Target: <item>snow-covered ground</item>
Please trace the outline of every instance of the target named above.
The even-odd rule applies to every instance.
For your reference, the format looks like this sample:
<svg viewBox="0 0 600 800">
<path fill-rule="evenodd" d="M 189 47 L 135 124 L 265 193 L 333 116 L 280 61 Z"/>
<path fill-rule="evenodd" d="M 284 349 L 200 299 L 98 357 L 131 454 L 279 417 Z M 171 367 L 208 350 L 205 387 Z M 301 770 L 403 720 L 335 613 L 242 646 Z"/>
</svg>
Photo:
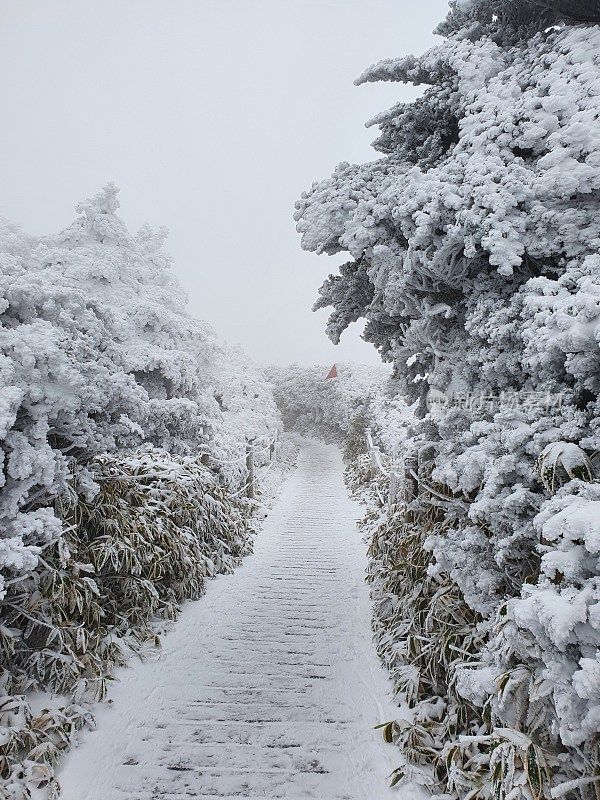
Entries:
<svg viewBox="0 0 600 800">
<path fill-rule="evenodd" d="M 314 798 L 320 800 L 416 799 L 420 790 L 388 790 L 386 777 L 398 763 L 398 750 L 384 743 L 374 725 L 397 716 L 398 710 L 390 701 L 390 685 L 371 644 L 369 596 L 364 582 L 365 554 L 355 523 L 361 508 L 348 498 L 342 479 L 342 462 L 337 448 L 307 439 L 302 445 L 296 470 L 289 477 L 257 540 L 254 552 L 234 574 L 211 581 L 205 598 L 187 605 L 176 627 L 165 637 L 162 655 L 155 662 L 140 663 L 120 673 L 111 704 L 98 714 L 98 731 L 87 734 L 81 745 L 68 756 L 59 775 L 65 800 L 149 800 L 153 798 Z"/>
</svg>

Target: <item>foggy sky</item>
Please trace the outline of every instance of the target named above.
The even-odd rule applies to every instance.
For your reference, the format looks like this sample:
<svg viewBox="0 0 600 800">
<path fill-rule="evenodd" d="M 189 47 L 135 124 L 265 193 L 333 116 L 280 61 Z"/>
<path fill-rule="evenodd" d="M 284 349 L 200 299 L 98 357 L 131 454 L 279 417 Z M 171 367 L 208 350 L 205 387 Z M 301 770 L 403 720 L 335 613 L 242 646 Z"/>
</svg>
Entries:
<svg viewBox="0 0 600 800">
<path fill-rule="evenodd" d="M 183 0 L 1 0 L 0 5 L 0 95 L 2 104 L 0 213 L 35 234 L 55 232 L 74 220 L 74 206 L 110 180 L 121 186 L 121 214 L 132 229 L 146 222 L 171 229 L 167 249 L 175 257 L 175 270 L 190 296 L 190 312 L 207 321 L 231 344 L 240 343 L 254 360 L 269 363 L 328 363 L 346 360 L 378 362 L 376 350 L 359 339 L 360 324 L 343 336 L 341 346 L 333 347 L 324 334 L 327 311 L 310 312 L 321 282 L 343 259 L 302 253 L 292 217 L 294 201 L 314 180 L 328 176 L 339 161 L 363 162 L 377 157 L 370 144 L 377 132 L 363 126 L 370 117 L 399 101 L 417 97 L 416 89 L 393 84 L 353 87 L 353 80 L 373 61 L 410 52 L 420 53 L 437 41 L 430 31 L 446 12 L 445 0 Z"/>
</svg>

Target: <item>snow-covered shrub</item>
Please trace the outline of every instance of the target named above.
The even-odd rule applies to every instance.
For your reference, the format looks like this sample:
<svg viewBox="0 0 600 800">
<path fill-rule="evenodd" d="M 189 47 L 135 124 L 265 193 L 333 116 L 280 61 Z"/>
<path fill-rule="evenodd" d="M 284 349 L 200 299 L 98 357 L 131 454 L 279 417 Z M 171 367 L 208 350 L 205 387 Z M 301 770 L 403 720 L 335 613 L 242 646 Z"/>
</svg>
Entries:
<svg viewBox="0 0 600 800">
<path fill-rule="evenodd" d="M 199 596 L 206 576 L 231 569 L 250 545 L 246 504 L 235 497 L 246 479 L 244 460 L 247 437 L 268 441 L 279 421 L 269 385 L 242 354 L 219 343 L 211 329 L 186 314 L 186 298 L 179 288 L 162 247 L 165 234 L 145 228 L 133 236 L 117 215 L 117 190 L 111 184 L 79 208 L 75 223 L 58 235 L 33 239 L 5 221 L 0 224 L 0 648 L 3 669 L 0 686 L 0 791 L 14 798 L 27 797 L 31 782 L 53 782 L 51 764 L 89 718 L 83 699 L 103 695 L 113 666 L 157 636 L 157 619 L 174 617 L 179 601 Z M 39 714 L 30 707 L 26 693 L 39 688 L 66 694 L 63 707 Z"/>
<path fill-rule="evenodd" d="M 397 692 L 411 707 L 408 717 L 390 722 L 385 732 L 386 739 L 401 745 L 409 764 L 426 767 L 433 766 L 433 773 L 399 769 L 394 776 L 397 782 L 401 777 L 419 778 L 426 786 L 446 782 L 449 777 L 448 758 L 452 761 L 451 775 L 457 776 L 471 755 L 467 749 L 440 751 L 437 743 L 455 739 L 458 732 L 478 732 L 483 723 L 479 709 L 458 695 L 457 666 L 476 662 L 482 645 L 476 629 L 480 618 L 465 602 L 456 584 L 447 574 L 430 571 L 430 553 L 426 545 L 426 539 L 447 525 L 442 513 L 430 507 L 423 513 L 407 522 L 401 512 L 390 515 L 374 527 L 370 538 L 368 575 L 374 607 L 374 625 L 378 652 L 391 675 Z"/>
<path fill-rule="evenodd" d="M 78 220 L 59 236 L 35 240 L 6 225 L 2 233 L 0 345 L 3 393 L 1 430 L 3 470 L 0 513 L 4 530 L 3 571 L 35 567 L 38 547 L 48 545 L 61 531 L 50 503 L 65 489 L 71 458 L 85 467 L 78 479 L 83 486 L 88 479 L 84 461 L 95 455 L 148 441 L 184 453 L 209 438 L 209 419 L 214 401 L 203 386 L 198 361 L 202 351 L 197 342 L 211 336 L 181 311 L 184 300 L 168 269 L 168 260 L 161 250 L 162 237 L 146 231 L 131 237 L 116 214 L 116 190 L 110 186 L 89 203 L 80 206 Z"/>
<path fill-rule="evenodd" d="M 592 796 L 599 767 L 600 718 L 595 711 L 598 656 L 590 609 L 600 571 L 581 531 L 573 539 L 551 493 L 568 508 L 582 481 L 592 495 L 597 468 L 600 374 L 600 202 L 600 16 L 597 3 L 584 0 L 460 0 L 439 29 L 445 40 L 424 55 L 388 59 L 369 68 L 357 81 L 406 81 L 426 87 L 420 100 L 395 107 L 372 120 L 381 132 L 374 145 L 383 157 L 366 165 L 341 164 L 331 178 L 316 184 L 298 201 L 296 217 L 304 248 L 319 253 L 349 252 L 351 260 L 322 285 L 318 307 L 333 306 L 327 332 L 335 342 L 350 322 L 366 317 L 365 336 L 393 366 L 395 384 L 420 417 L 402 448 L 419 463 L 420 496 L 401 519 L 390 521 L 382 536 L 402 553 L 406 536 L 428 554 L 427 579 L 447 588 L 458 620 L 470 620 L 472 648 L 458 640 L 455 663 L 442 659 L 445 676 L 436 686 L 414 674 L 411 680 L 415 708 L 431 703 L 431 722 L 442 723 L 427 741 L 428 763 L 434 767 L 436 791 L 458 798 L 532 798 Z M 437 611 L 430 634 L 414 622 L 400 598 L 422 590 L 433 608 L 437 601 L 417 573 L 401 569 L 393 594 L 399 610 L 379 642 L 385 659 L 408 670 L 416 665 L 403 653 L 405 632 L 417 628 L 421 648 L 436 640 Z M 375 586 L 390 584 L 389 569 L 378 545 L 373 566 Z M 591 527 L 590 541 L 600 528 L 600 518 L 581 512 Z M 557 524 L 545 521 L 548 513 L 560 514 Z"/>
<path fill-rule="evenodd" d="M 181 601 L 200 597 L 206 577 L 231 570 L 251 547 L 242 500 L 235 503 L 207 468 L 190 456 L 174 456 L 152 448 L 137 452 L 100 457 L 88 465 L 100 487 L 91 500 L 74 492 L 60 497 L 57 510 L 65 524 L 64 534 L 56 544 L 44 551 L 37 568 L 8 589 L 3 608 L 2 662 L 7 665 L 3 688 L 16 696 L 37 685 L 64 695 L 104 697 L 113 668 L 126 662 L 132 653 L 143 653 L 144 645 L 154 644 L 161 629 L 160 620 L 175 619 Z M 13 775 L 21 769 L 23 755 L 42 766 L 52 764 L 64 746 L 53 743 L 45 730 L 38 730 L 38 718 L 25 708 L 23 726 L 8 725 L 8 754 L 2 775 Z M 90 721 L 79 709 L 79 722 Z M 59 711 L 71 718 L 70 706 Z M 64 747 L 71 743 L 68 735 Z"/>
</svg>

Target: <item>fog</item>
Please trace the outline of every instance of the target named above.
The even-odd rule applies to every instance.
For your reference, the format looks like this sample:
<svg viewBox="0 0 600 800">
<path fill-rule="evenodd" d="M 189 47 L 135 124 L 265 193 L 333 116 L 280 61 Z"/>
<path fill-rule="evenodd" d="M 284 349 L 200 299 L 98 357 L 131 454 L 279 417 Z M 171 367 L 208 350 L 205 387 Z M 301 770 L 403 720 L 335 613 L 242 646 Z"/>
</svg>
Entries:
<svg viewBox="0 0 600 800">
<path fill-rule="evenodd" d="M 369 64 L 381 58 L 422 51 L 436 42 L 431 30 L 446 12 L 446 0 L 427 0 L 419 4 L 398 0 L 99 0 L 50 1 L 4 0 L 1 6 L 0 82 L 3 108 L 0 213 L 35 234 L 56 231 L 72 222 L 75 205 L 110 180 L 121 186 L 121 214 L 133 229 L 146 222 L 170 228 L 167 250 L 174 256 L 176 273 L 189 294 L 191 313 L 209 322 L 230 344 L 240 343 L 252 359 L 267 363 L 328 363 L 346 360 L 378 362 L 377 352 L 360 338 L 360 324 L 347 332 L 337 348 L 324 335 L 327 311 L 310 312 L 321 282 L 343 259 L 302 253 L 292 217 L 295 200 L 313 181 L 329 175 L 339 161 L 366 161 L 377 157 L 369 145 L 377 133 L 363 126 L 370 117 L 397 102 L 417 97 L 417 89 L 394 84 L 354 86 L 352 81 Z"/>
</svg>

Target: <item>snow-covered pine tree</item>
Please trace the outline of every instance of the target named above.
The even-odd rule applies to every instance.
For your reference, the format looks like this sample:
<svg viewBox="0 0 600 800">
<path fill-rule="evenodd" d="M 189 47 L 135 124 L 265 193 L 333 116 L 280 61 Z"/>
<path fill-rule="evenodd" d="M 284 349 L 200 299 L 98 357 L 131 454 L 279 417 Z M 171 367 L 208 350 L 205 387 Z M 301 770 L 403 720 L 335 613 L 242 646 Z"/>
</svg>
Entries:
<svg viewBox="0 0 600 800">
<path fill-rule="evenodd" d="M 421 459 L 421 494 L 408 515 L 391 520 L 373 536 L 374 590 L 385 610 L 377 619 L 380 651 L 415 710 L 413 724 L 398 723 L 388 730 L 422 771 L 422 779 L 455 798 L 532 798 L 555 796 L 594 797 L 600 763 L 600 626 L 598 609 L 600 519 L 594 474 L 600 422 L 600 60 L 600 11 L 591 0 L 458 0 L 439 29 L 445 40 L 424 55 L 387 59 L 369 68 L 357 81 L 402 81 L 426 87 L 421 98 L 377 115 L 379 160 L 360 166 L 341 164 L 330 179 L 313 185 L 296 206 L 303 248 L 320 253 L 348 252 L 352 259 L 322 285 L 317 307 L 334 306 L 327 333 L 335 342 L 347 325 L 361 316 L 367 319 L 365 335 L 391 363 L 408 401 L 419 401 L 421 418 L 411 444 Z M 433 389 L 451 399 L 428 412 L 427 400 Z"/>
</svg>

